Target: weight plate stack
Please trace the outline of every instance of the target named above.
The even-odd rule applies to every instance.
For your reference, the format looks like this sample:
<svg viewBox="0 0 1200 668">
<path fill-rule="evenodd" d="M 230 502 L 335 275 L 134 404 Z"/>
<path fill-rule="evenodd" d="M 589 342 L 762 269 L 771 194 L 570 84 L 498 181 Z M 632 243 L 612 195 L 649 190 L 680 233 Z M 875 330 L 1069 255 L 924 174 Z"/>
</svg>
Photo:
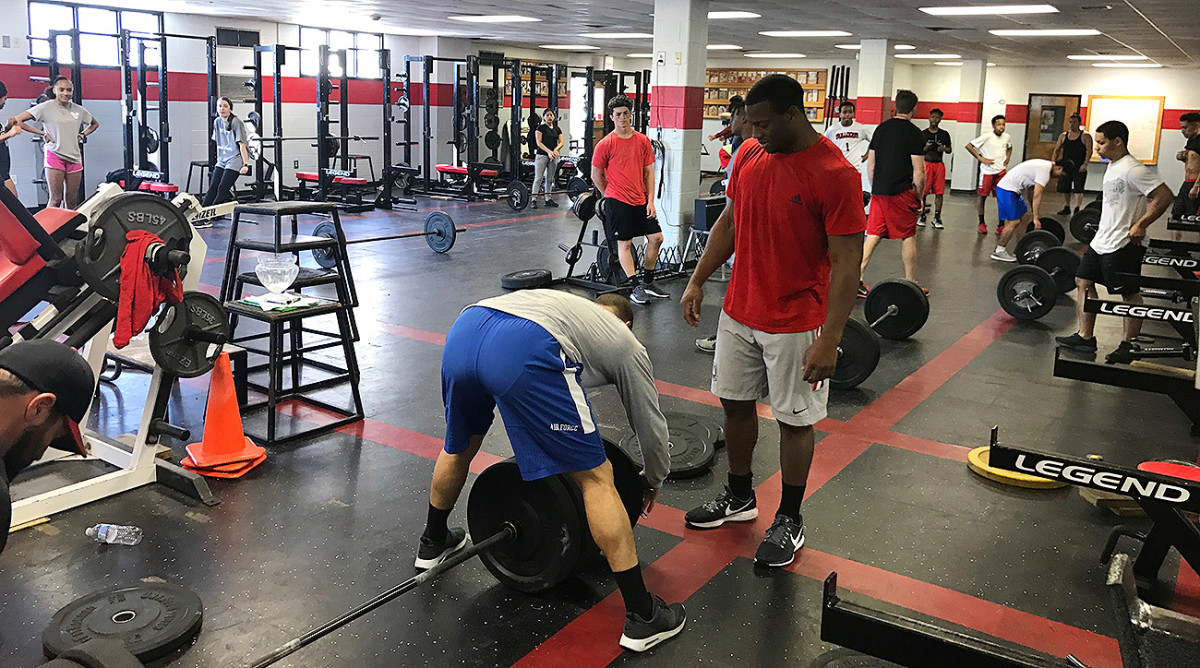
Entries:
<svg viewBox="0 0 1200 668">
<path fill-rule="evenodd" d="M 1080 257 L 1075 252 L 1064 246 L 1058 246 L 1044 250 L 1034 264 L 1046 271 L 1053 277 L 1060 293 L 1064 294 L 1069 292 L 1075 288 L 1075 276 L 1080 263 Z"/>
<path fill-rule="evenodd" d="M 508 204 L 513 211 L 523 211 L 528 205 L 531 198 L 531 193 L 529 187 L 524 183 L 520 181 L 511 181 L 506 189 L 506 199 Z"/>
<path fill-rule="evenodd" d="M 1055 305 L 1059 291 L 1054 279 L 1047 271 L 1035 265 L 1015 267 L 1004 274 L 997 286 L 997 298 L 1004 311 L 1018 320 L 1037 320 L 1049 313 Z"/>
<path fill-rule="evenodd" d="M 1091 206 L 1098 203 L 1094 202 L 1076 211 L 1069 221 L 1069 225 L 1072 236 L 1082 243 L 1089 243 L 1093 239 L 1098 229 L 1100 218 L 1100 206 Z"/>
<path fill-rule="evenodd" d="M 120 259 L 126 247 L 128 231 L 142 230 L 154 233 L 165 243 L 169 250 L 188 252 L 192 237 L 192 228 L 178 208 L 162 197 L 142 192 L 125 192 L 115 196 L 103 204 L 89 219 L 88 231 L 82 242 L 76 248 L 76 260 L 80 275 L 101 296 L 116 302 L 120 295 Z M 181 278 L 186 274 L 186 266 L 179 269 Z"/>
<path fill-rule="evenodd" d="M 1034 230 L 1023 235 L 1017 243 L 1015 250 L 1015 255 L 1019 263 L 1025 265 L 1035 264 L 1041 253 L 1050 248 L 1059 246 L 1061 242 L 1054 234 L 1046 230 Z"/>
<path fill-rule="evenodd" d="M 1041 215 L 1040 220 L 1042 226 L 1040 230 L 1052 233 L 1057 239 L 1059 243 L 1055 245 L 1060 245 L 1066 241 L 1066 233 L 1063 226 L 1054 218 Z M 1026 227 L 1026 234 L 1037 230 L 1031 220 Z"/>
<path fill-rule="evenodd" d="M 315 248 L 311 251 L 314 261 L 321 267 L 327 269 L 332 269 L 337 265 L 338 251 L 338 246 L 324 246 L 326 247 Z M 327 220 L 320 223 L 314 228 L 313 236 L 320 237 L 333 240 L 338 238 L 337 229 L 333 222 Z"/>
</svg>

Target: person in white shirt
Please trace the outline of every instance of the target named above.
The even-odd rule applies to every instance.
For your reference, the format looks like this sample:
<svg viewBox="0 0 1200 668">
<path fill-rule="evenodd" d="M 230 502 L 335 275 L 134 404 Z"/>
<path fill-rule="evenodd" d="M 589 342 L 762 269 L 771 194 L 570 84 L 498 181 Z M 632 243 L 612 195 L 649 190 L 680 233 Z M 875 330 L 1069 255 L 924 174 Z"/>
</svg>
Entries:
<svg viewBox="0 0 1200 668">
<path fill-rule="evenodd" d="M 1007 246 L 1017 229 L 1025 229 L 1031 217 L 1036 229 L 1041 229 L 1040 211 L 1044 190 L 1051 177 L 1061 177 L 1064 172 L 1073 172 L 1077 167 L 1069 160 L 1053 161 L 1042 159 L 1032 159 L 1023 162 L 1009 170 L 996 186 L 996 196 L 1002 229 L 996 248 L 990 259 L 1005 262 L 1017 262 L 1017 258 L 1007 251 Z"/>
<path fill-rule="evenodd" d="M 867 155 L 872 136 L 870 130 L 855 120 L 856 110 L 854 103 L 849 101 L 843 101 L 839 109 L 839 122 L 828 127 L 824 134 L 829 139 L 839 148 L 847 159 L 862 175 L 862 186 L 864 201 L 864 206 L 869 202 L 871 189 L 867 169 Z"/>
<path fill-rule="evenodd" d="M 1129 131 L 1124 122 L 1112 120 L 1101 124 L 1094 133 L 1097 155 L 1109 161 L 1103 180 L 1103 205 L 1097 233 L 1082 257 L 1076 276 L 1077 331 L 1069 336 L 1055 337 L 1058 346 L 1085 352 L 1096 352 L 1097 344 L 1094 334 L 1095 314 L 1084 312 L 1086 298 L 1097 298 L 1096 283 L 1103 283 L 1110 293 L 1119 294 L 1127 304 L 1142 304 L 1138 286 L 1123 284 L 1118 274 L 1140 274 L 1145 249 L 1142 243 L 1149 226 L 1167 211 L 1173 199 L 1170 188 L 1149 169 L 1129 153 L 1127 146 Z M 1141 331 L 1141 319 L 1125 317 L 1123 342 L 1107 357 L 1114 362 L 1136 348 L 1135 341 Z"/>
<path fill-rule="evenodd" d="M 995 193 L 996 185 L 1003 177 L 1012 152 L 1012 138 L 1005 132 L 1007 119 L 1002 115 L 997 115 L 992 118 L 992 130 L 974 139 L 965 146 L 968 152 L 981 164 L 979 186 L 977 191 L 978 197 L 977 209 L 979 221 L 978 234 L 987 234 L 987 227 L 984 221 L 984 210 L 987 197 Z M 998 224 L 996 231 L 998 235 L 1001 231 Z"/>
</svg>

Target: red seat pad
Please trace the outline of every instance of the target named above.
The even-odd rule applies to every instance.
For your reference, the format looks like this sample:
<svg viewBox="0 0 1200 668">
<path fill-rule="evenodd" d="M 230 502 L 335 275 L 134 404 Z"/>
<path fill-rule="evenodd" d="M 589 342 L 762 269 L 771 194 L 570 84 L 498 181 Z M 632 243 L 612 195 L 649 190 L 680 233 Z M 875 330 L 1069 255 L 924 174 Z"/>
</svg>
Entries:
<svg viewBox="0 0 1200 668">
<path fill-rule="evenodd" d="M 457 166 L 448 164 L 435 164 L 435 170 L 440 173 L 449 173 L 465 175 L 469 172 L 466 167 Z"/>
<path fill-rule="evenodd" d="M 367 178 L 356 177 L 335 177 L 333 182 L 336 184 L 351 185 L 361 186 L 369 184 Z"/>
<path fill-rule="evenodd" d="M 0 303 L 7 299 L 23 286 L 45 266 L 45 262 L 41 257 L 36 255 L 23 264 L 15 264 L 0 253 Z"/>
<path fill-rule="evenodd" d="M 17 265 L 23 265 L 36 256 L 40 246 L 39 242 L 34 238 L 15 215 L 6 207 L 0 204 L 0 258 L 6 258 L 11 262 Z"/>
<path fill-rule="evenodd" d="M 481 176 L 489 178 L 494 178 L 499 176 L 499 172 L 495 170 L 489 169 L 485 169 L 480 172 Z"/>
<path fill-rule="evenodd" d="M 48 234 L 54 235 L 60 229 L 68 225 L 73 228 L 77 227 L 83 223 L 85 218 L 82 214 L 70 210 L 55 208 L 45 208 L 34 214 L 34 217 Z"/>
<path fill-rule="evenodd" d="M 153 192 L 178 192 L 178 186 L 159 182 L 149 182 L 149 190 Z"/>
<path fill-rule="evenodd" d="M 1137 468 L 1140 471 L 1157 474 L 1194 482 L 1200 482 L 1200 467 L 1181 463 L 1162 461 L 1149 461 L 1141 463 Z"/>
<path fill-rule="evenodd" d="M 319 181 L 319 176 L 317 173 L 309 172 L 296 172 L 295 175 L 298 180 L 307 181 Z"/>
</svg>

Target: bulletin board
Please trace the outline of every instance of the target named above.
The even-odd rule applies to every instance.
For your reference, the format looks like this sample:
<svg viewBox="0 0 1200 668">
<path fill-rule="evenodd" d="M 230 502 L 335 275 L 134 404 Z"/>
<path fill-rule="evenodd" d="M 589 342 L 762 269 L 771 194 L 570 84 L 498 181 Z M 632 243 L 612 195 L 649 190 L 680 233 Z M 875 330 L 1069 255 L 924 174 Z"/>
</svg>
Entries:
<svg viewBox="0 0 1200 668">
<path fill-rule="evenodd" d="M 1123 96 L 1089 95 L 1087 107 L 1087 130 L 1094 135 L 1096 127 L 1109 120 L 1120 120 L 1128 126 L 1130 134 L 1128 149 L 1131 154 L 1145 164 L 1157 164 L 1165 97 L 1161 96 Z M 1094 155 L 1092 161 L 1100 161 L 1099 155 Z"/>
</svg>

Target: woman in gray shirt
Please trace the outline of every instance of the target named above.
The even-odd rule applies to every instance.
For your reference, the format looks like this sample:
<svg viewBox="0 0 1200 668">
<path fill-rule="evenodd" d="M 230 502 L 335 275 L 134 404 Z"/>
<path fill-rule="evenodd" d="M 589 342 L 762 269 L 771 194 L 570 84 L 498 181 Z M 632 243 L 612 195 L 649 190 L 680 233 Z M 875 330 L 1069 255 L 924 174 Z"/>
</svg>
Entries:
<svg viewBox="0 0 1200 668">
<path fill-rule="evenodd" d="M 48 206 L 75 209 L 78 204 L 78 196 L 83 170 L 81 146 L 87 136 L 98 129 L 99 123 L 86 109 L 72 101 L 73 85 L 69 78 L 60 76 L 53 81 L 54 99 L 43 102 L 17 116 L 15 120 L 22 130 L 42 137 L 45 143 L 45 166 L 49 195 Z M 41 122 L 44 130 L 35 129 L 26 123 L 31 120 Z"/>
<path fill-rule="evenodd" d="M 232 198 L 232 189 L 239 175 L 248 173 L 249 163 L 246 141 L 246 131 L 242 120 L 232 114 L 232 102 L 228 97 L 221 97 L 218 102 L 218 117 L 213 120 L 212 140 L 217 143 L 217 160 L 211 170 L 209 188 L 201 205 L 206 207 L 227 202 Z"/>
</svg>

